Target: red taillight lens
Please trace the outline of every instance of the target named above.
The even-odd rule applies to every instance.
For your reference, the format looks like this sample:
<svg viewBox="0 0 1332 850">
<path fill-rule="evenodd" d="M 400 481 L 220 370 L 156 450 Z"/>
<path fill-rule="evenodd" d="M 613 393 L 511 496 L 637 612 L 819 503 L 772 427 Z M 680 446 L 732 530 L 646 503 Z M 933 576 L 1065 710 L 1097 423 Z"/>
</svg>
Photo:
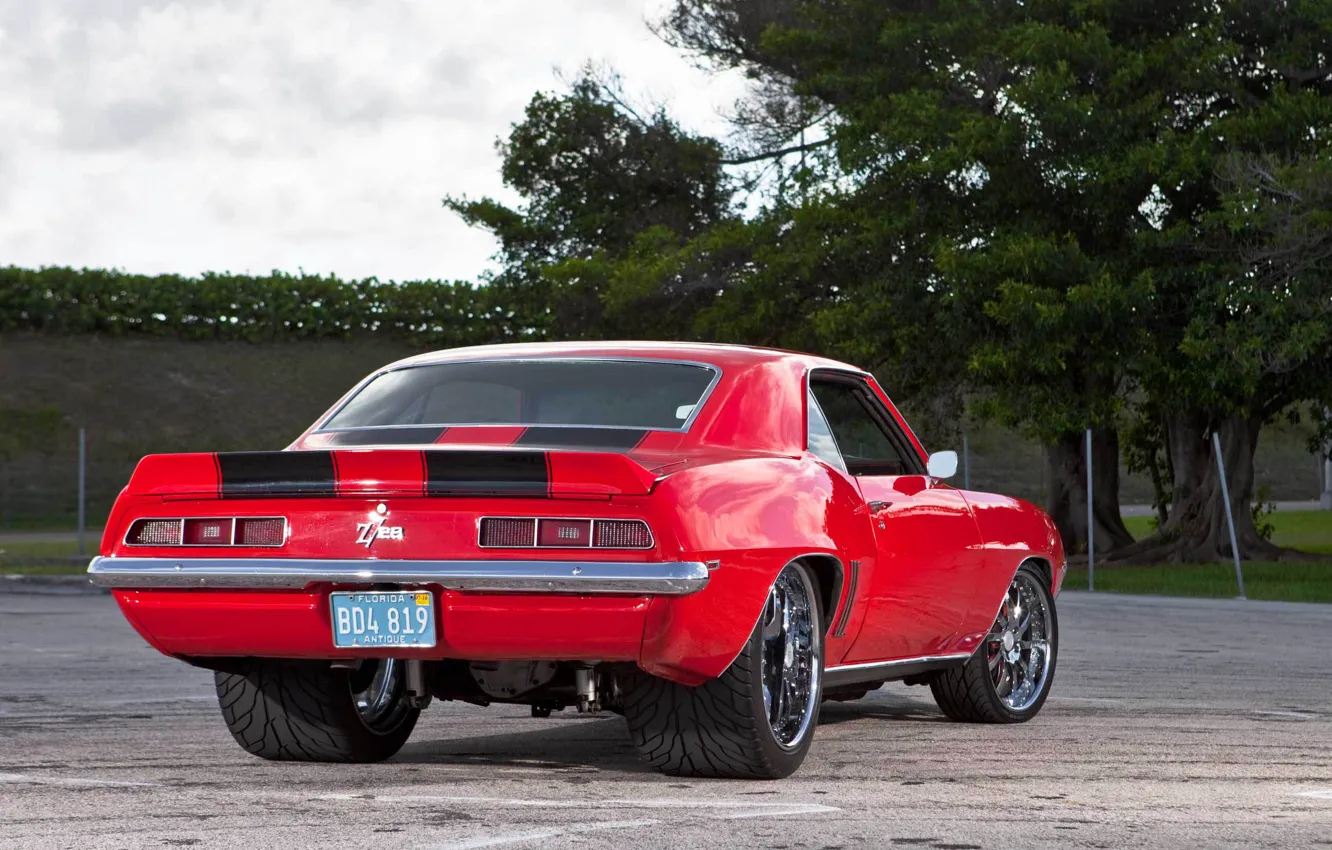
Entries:
<svg viewBox="0 0 1332 850">
<path fill-rule="evenodd" d="M 531 518 L 485 518 L 481 520 L 480 545 L 486 547 L 516 548 L 520 547 L 531 548 L 536 544 L 536 520 Z"/>
<path fill-rule="evenodd" d="M 131 545 L 178 546 L 283 546 L 286 538 L 286 519 L 281 517 L 243 518 L 196 518 L 140 519 L 133 522 L 125 538 L 125 543 Z"/>
<path fill-rule="evenodd" d="M 232 544 L 232 519 L 186 519 L 184 523 L 183 538 L 184 545 L 201 546 L 227 546 Z"/>
<path fill-rule="evenodd" d="M 653 548 L 653 538 L 647 523 L 641 520 L 596 520 L 593 546 L 599 548 L 636 549 Z"/>
<path fill-rule="evenodd" d="M 654 547 L 653 537 L 646 521 L 634 520 L 486 517 L 480 521 L 479 545 L 486 548 L 593 548 L 616 549 L 649 549 Z"/>
<path fill-rule="evenodd" d="M 285 541 L 286 521 L 282 518 L 241 518 L 236 521 L 235 544 L 243 546 L 281 546 Z"/>
<path fill-rule="evenodd" d="M 537 545 L 543 547 L 563 547 L 588 548 L 591 544 L 592 521 L 586 520 L 540 519 L 538 527 Z"/>
<path fill-rule="evenodd" d="M 182 522 L 178 519 L 166 519 L 162 520 L 138 520 L 133 523 L 126 537 L 126 542 L 135 545 L 158 545 L 169 546 L 180 545 L 181 541 Z"/>
</svg>

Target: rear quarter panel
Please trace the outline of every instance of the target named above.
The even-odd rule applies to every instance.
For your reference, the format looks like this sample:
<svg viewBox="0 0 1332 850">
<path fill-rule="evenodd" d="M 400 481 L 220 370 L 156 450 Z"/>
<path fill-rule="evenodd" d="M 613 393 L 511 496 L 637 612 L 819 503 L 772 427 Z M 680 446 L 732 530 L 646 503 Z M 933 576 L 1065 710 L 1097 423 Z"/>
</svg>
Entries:
<svg viewBox="0 0 1332 850">
<path fill-rule="evenodd" d="M 873 551 L 868 523 L 855 523 L 853 513 L 860 501 L 853 487 L 815 461 L 791 458 L 749 458 L 680 471 L 664 480 L 653 497 L 660 512 L 657 527 L 674 527 L 681 557 L 716 563 L 705 591 L 688 596 L 653 600 L 645 630 L 641 665 L 649 672 L 677 680 L 696 683 L 720 674 L 729 666 L 752 633 L 777 574 L 789 561 L 807 554 L 833 555 L 844 565 L 847 551 Z"/>
</svg>

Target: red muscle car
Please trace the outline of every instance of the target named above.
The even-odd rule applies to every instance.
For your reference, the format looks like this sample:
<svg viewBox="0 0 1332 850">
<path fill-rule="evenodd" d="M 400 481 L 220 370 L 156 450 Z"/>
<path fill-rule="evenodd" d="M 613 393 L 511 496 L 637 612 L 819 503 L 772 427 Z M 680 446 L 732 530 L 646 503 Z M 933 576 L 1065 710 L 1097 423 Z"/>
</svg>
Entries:
<svg viewBox="0 0 1332 850">
<path fill-rule="evenodd" d="M 871 374 L 840 362 L 784 351 L 702 344 L 578 343 L 492 346 L 431 353 L 392 364 L 364 379 L 285 451 L 146 456 L 109 516 L 91 581 L 110 589 L 133 628 L 162 653 L 214 671 L 223 716 L 241 747 L 267 759 L 364 762 L 395 755 L 432 699 L 527 704 L 537 718 L 565 708 L 622 713 L 638 751 L 656 768 L 679 775 L 777 778 L 796 770 L 811 744 L 821 701 L 857 699 L 892 679 L 929 686 L 946 716 L 971 722 L 1021 723 L 1038 713 L 1051 687 L 1059 645 L 1055 601 L 1066 570 L 1060 537 L 1043 511 L 1017 499 L 953 488 L 956 453 L 928 455 Z"/>
</svg>

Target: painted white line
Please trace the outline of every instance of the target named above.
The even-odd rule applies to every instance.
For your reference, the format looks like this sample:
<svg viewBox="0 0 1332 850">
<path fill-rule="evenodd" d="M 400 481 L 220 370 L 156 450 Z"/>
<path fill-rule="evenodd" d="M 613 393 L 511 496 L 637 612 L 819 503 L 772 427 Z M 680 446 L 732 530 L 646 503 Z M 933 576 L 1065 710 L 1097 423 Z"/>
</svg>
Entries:
<svg viewBox="0 0 1332 850">
<path fill-rule="evenodd" d="M 0 773 L 0 784 L 25 784 L 70 787 L 162 787 L 162 783 L 150 782 L 116 781 L 85 778 L 37 777 L 22 774 Z"/>
<path fill-rule="evenodd" d="M 426 804 L 463 804 L 495 808 L 532 808 L 610 810 L 692 810 L 716 813 L 703 816 L 725 819 L 734 819 L 765 816 L 822 814 L 840 811 L 839 808 L 819 804 L 790 802 L 761 802 L 746 800 L 700 800 L 651 798 L 639 800 L 631 799 L 592 799 L 570 800 L 504 798 L 452 795 L 382 795 L 347 794 L 321 794 L 318 799 L 363 802 Z"/>
<path fill-rule="evenodd" d="M 1265 716 L 1286 717 L 1301 720 L 1312 720 L 1317 719 L 1317 714 L 1302 712 L 1278 710 L 1254 710 L 1249 713 L 1256 715 Z"/>
<path fill-rule="evenodd" d="M 626 821 L 609 821 L 550 828 L 525 832 L 485 836 L 433 846 L 432 850 L 479 850 L 486 848 L 544 840 L 563 836 L 619 829 L 629 829 L 656 825 L 661 822 L 655 820 L 630 820 Z"/>
<path fill-rule="evenodd" d="M 1299 793 L 1298 796 L 1307 797 L 1316 799 L 1332 801 L 1332 788 L 1320 789 Z"/>
</svg>

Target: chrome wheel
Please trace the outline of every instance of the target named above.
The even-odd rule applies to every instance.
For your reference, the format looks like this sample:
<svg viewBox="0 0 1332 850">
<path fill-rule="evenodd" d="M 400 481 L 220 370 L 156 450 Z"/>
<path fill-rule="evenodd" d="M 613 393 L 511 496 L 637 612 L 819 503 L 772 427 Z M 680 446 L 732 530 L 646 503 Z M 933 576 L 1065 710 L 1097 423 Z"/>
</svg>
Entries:
<svg viewBox="0 0 1332 850">
<path fill-rule="evenodd" d="M 806 572 L 798 566 L 788 565 L 774 582 L 762 619 L 762 688 L 767 718 L 777 744 L 788 751 L 797 748 L 808 733 L 817 706 L 821 673 L 821 636 L 815 624 L 813 587 Z"/>
<path fill-rule="evenodd" d="M 1046 594 L 1033 575 L 1024 570 L 1018 572 L 1010 587 L 994 624 L 985 642 L 990 681 L 1001 702 L 1011 711 L 1022 712 L 1034 705 L 1043 693 L 1051 666 L 1050 652 L 1052 628 L 1052 617 Z"/>
<path fill-rule="evenodd" d="M 367 727 L 376 732 L 388 731 L 396 727 L 409 708 L 403 697 L 405 689 L 405 666 L 395 659 L 365 660 L 352 679 L 353 699 L 360 717 Z"/>
</svg>

